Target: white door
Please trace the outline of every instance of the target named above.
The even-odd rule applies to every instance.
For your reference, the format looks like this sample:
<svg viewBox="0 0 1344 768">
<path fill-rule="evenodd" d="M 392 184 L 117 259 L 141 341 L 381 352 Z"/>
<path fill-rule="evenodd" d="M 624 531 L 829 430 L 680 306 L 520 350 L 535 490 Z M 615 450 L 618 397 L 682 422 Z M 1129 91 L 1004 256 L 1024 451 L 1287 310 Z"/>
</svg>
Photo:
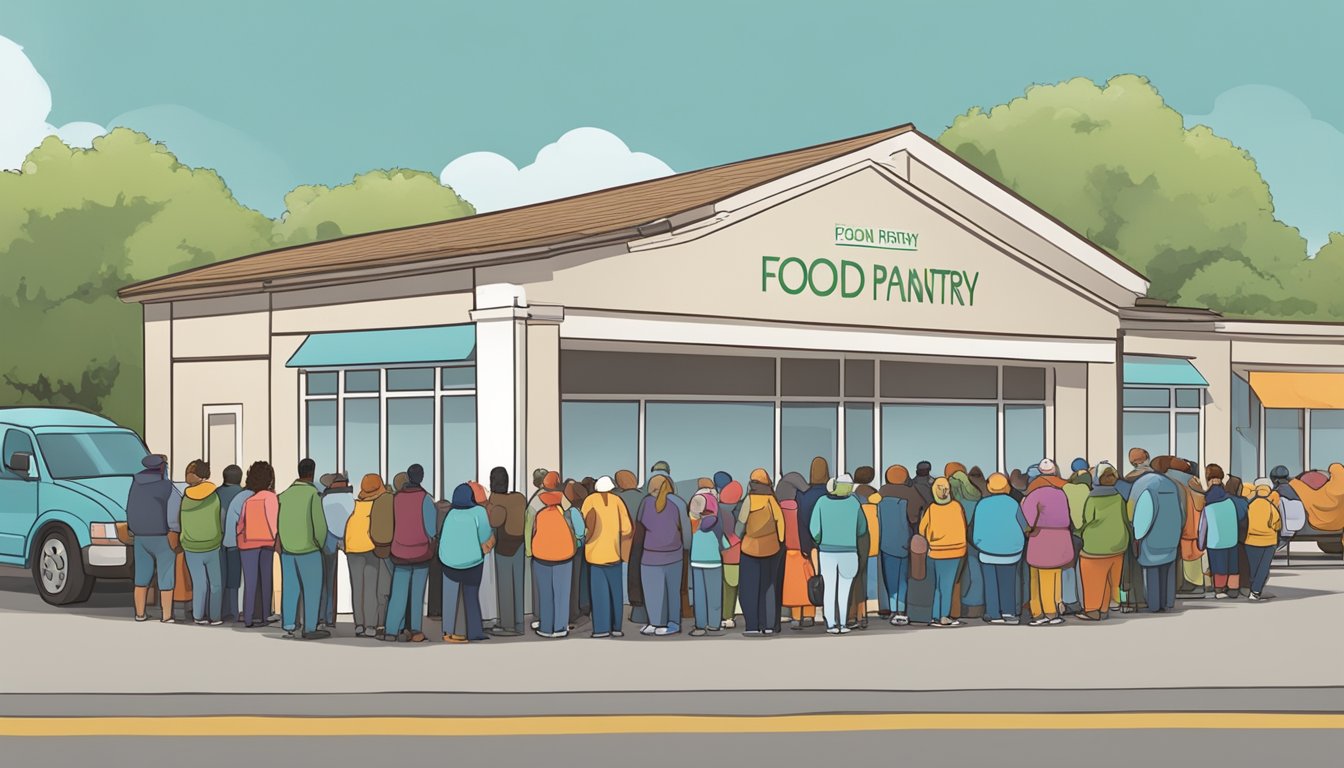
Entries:
<svg viewBox="0 0 1344 768">
<path fill-rule="evenodd" d="M 242 437 L 242 405 L 208 405 L 203 407 L 203 456 L 212 466 L 213 480 L 218 483 L 224 467 L 231 465 L 243 466 L 241 453 Z"/>
</svg>

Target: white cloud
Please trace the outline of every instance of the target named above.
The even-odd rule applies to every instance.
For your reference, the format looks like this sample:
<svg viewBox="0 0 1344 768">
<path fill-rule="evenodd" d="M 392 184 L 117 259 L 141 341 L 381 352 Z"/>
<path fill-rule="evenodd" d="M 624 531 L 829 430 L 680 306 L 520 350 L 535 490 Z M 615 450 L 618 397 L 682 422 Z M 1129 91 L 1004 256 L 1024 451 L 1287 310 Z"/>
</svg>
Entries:
<svg viewBox="0 0 1344 768">
<path fill-rule="evenodd" d="M 1259 85 L 1244 85 L 1230 89 L 1217 97 L 1213 111 L 1207 115 L 1186 117 L 1187 125 L 1203 124 L 1251 153 L 1272 192 L 1277 217 L 1300 230 L 1313 252 L 1325 243 L 1330 231 L 1344 231 L 1344 132 L 1330 123 L 1313 118 L 1307 105 L 1291 93 L 1276 87 Z"/>
<path fill-rule="evenodd" d="M 47 84 L 17 43 L 0 35 L 0 105 L 4 106 L 0 113 L 0 169 L 18 169 L 28 153 L 49 135 L 57 135 L 69 145 L 81 147 L 89 147 L 94 138 L 106 132 L 102 126 L 88 122 L 73 122 L 57 127 L 46 122 L 52 107 L 51 93 Z"/>
<path fill-rule="evenodd" d="M 507 158 L 493 152 L 476 152 L 461 156 L 447 165 L 440 174 L 440 180 L 474 205 L 479 212 L 500 210 L 655 178 L 672 174 L 673 170 L 660 159 L 642 152 L 632 152 L 622 140 L 608 131 L 591 127 L 573 129 L 541 149 L 532 164 L 519 168 Z"/>
</svg>

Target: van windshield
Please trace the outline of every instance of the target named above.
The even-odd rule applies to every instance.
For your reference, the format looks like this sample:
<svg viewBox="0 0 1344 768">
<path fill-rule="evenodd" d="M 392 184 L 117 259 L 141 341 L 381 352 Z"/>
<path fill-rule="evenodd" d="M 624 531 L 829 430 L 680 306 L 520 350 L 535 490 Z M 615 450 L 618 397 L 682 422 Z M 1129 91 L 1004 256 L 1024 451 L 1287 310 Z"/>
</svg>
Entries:
<svg viewBox="0 0 1344 768">
<path fill-rule="evenodd" d="M 111 431 L 80 434 L 53 434 L 39 435 L 37 439 L 50 475 L 56 479 L 78 479 L 104 477 L 132 476 L 143 468 L 141 462 L 148 452 L 138 437 L 132 433 Z"/>
</svg>

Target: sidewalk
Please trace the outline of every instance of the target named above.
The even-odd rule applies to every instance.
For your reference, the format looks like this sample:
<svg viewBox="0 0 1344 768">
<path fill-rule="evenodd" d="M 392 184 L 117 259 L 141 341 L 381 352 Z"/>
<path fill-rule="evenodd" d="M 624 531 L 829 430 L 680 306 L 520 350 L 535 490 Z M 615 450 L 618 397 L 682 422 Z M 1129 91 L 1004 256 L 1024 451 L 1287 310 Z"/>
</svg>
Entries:
<svg viewBox="0 0 1344 768">
<path fill-rule="evenodd" d="M 6 627 L 0 693 L 261 693 L 434 692 L 554 693 L 668 691 L 919 691 L 1068 689 L 1293 688 L 1344 685 L 1344 569 L 1327 565 L 1275 570 L 1269 590 L 1279 598 L 1269 602 L 1186 600 L 1172 616 L 1119 616 L 1104 624 L 1069 623 L 1056 627 L 992 627 L 976 622 L 958 629 L 894 628 L 875 622 L 869 630 L 841 637 L 785 631 L 783 637 L 752 639 L 733 631 L 714 638 L 642 638 L 632 632 L 622 639 L 592 640 L 580 634 L 565 640 L 501 639 L 466 646 L 389 644 L 352 636 L 353 627 L 343 623 L 331 640 L 308 642 L 282 639 L 279 629 L 251 630 L 132 622 L 127 594 L 110 587 L 76 610 L 49 608 L 8 574 L 0 579 L 0 621 Z M 426 634 L 436 638 L 437 623 L 426 622 Z"/>
</svg>

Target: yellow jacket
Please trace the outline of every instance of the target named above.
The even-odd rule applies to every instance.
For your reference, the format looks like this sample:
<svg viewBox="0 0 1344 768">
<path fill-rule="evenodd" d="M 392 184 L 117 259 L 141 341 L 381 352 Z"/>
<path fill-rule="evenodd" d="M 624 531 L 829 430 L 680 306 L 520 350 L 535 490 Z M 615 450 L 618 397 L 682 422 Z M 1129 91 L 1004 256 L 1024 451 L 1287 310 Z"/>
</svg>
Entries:
<svg viewBox="0 0 1344 768">
<path fill-rule="evenodd" d="M 1258 491 L 1250 503 L 1248 510 L 1248 524 L 1245 544 L 1251 546 L 1276 546 L 1278 542 L 1278 533 L 1282 528 L 1282 519 L 1277 505 L 1271 501 L 1267 486 L 1260 486 L 1264 493 Z"/>
<path fill-rule="evenodd" d="M 347 522 L 344 534 L 344 549 L 347 554 L 354 554 L 372 552 L 374 548 L 374 543 L 370 535 L 373 501 L 356 500 L 354 510 Z"/>
<path fill-rule="evenodd" d="M 780 551 L 785 537 L 785 529 L 783 511 L 774 495 L 750 494 L 744 504 L 746 508 L 744 532 L 742 538 L 741 553 L 753 557 L 771 557 Z"/>
<path fill-rule="evenodd" d="M 590 494 L 584 501 L 581 508 L 587 532 L 584 545 L 586 562 L 596 565 L 612 565 L 628 560 L 630 543 L 633 535 L 633 528 L 628 509 L 622 499 L 614 492 Z"/>
<path fill-rule="evenodd" d="M 928 507 L 919 525 L 919 532 L 929 543 L 928 557 L 932 559 L 957 559 L 965 556 L 967 551 L 967 535 L 964 511 L 959 502 L 953 500 L 946 504 L 933 504 Z"/>
</svg>

